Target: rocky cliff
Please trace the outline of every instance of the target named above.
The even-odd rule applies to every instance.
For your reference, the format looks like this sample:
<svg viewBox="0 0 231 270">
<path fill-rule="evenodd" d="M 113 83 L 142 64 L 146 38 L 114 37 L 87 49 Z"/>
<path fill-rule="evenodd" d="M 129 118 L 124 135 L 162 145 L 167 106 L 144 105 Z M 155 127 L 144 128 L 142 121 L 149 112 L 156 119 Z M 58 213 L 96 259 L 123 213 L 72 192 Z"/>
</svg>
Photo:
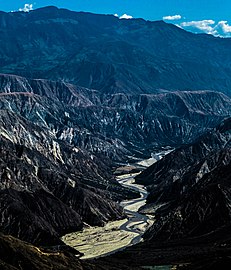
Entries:
<svg viewBox="0 0 231 270">
<path fill-rule="evenodd" d="M 130 95 L 122 94 L 104 95 L 97 91 L 83 88 L 69 84 L 43 80 L 30 80 L 22 77 L 10 75 L 0 75 L 1 100 L 2 108 L 11 109 L 36 123 L 52 130 L 57 138 L 76 146 L 98 154 L 103 154 L 116 161 L 126 161 L 128 156 L 137 155 L 149 157 L 151 153 L 161 147 L 166 146 L 174 147 L 191 142 L 199 135 L 218 124 L 224 117 L 230 114 L 230 98 L 222 94 L 210 91 L 184 92 L 178 92 L 154 95 Z M 29 102 L 33 105 L 31 109 L 27 108 Z"/>
<path fill-rule="evenodd" d="M 150 192 L 148 199 L 148 205 L 142 208 L 143 212 L 155 214 L 156 220 L 144 235 L 144 242 L 129 248 L 111 257 L 111 261 L 123 261 L 132 265 L 145 265 L 149 266 L 162 265 L 177 265 L 179 269 L 218 269 L 228 267 L 231 250 L 231 236 L 230 232 L 231 224 L 231 210 L 230 205 L 231 195 L 231 186 L 230 182 L 231 170 L 231 152 L 230 148 L 231 130 L 231 120 L 229 117 L 219 125 L 212 131 L 198 138 L 194 143 L 177 149 L 166 156 L 161 160 L 151 166 L 137 177 L 137 182 L 147 184 Z"/>
<path fill-rule="evenodd" d="M 45 244 L 58 243 L 59 236 L 67 232 L 81 229 L 84 222 L 93 225 L 101 225 L 110 220 L 121 218 L 123 214 L 122 210 L 112 199 L 129 196 L 129 192 L 125 190 L 124 196 L 123 189 L 111 178 L 103 178 L 98 171 L 101 164 L 96 164 L 89 155 L 72 147 L 68 146 L 61 142 L 60 144 L 45 131 L 42 135 L 38 127 L 31 130 L 29 129 L 34 127 L 32 123 L 16 123 L 26 119 L 17 119 L 16 115 L 10 115 L 7 111 L 5 117 L 1 130 L 1 220 L 0 224 L 1 230 L 33 243 Z M 109 168 L 108 166 L 100 168 L 102 174 L 104 169 Z M 9 117 L 14 121 L 11 127 Z M 7 131 L 3 128 L 9 125 Z M 105 190 L 108 185 L 108 191 Z M 2 110 L 0 115 L 3 116 Z M 39 142 L 35 140 L 39 138 Z M 134 196 L 131 192 L 130 196 Z"/>
<path fill-rule="evenodd" d="M 198 184 L 205 175 L 213 171 L 216 167 L 229 162 L 230 134 L 230 117 L 212 131 L 200 137 L 193 143 L 177 149 L 166 156 L 161 160 L 151 166 L 135 178 L 137 182 L 147 185 L 150 193 L 146 202 L 155 204 L 155 208 L 162 205 L 164 209 L 169 204 L 174 203 L 179 198 L 179 194 L 184 195 L 194 186 Z"/>
<path fill-rule="evenodd" d="M 117 219 L 123 216 L 122 210 L 115 201 L 138 196 L 136 192 L 130 191 L 119 185 L 112 174 L 113 167 L 118 162 L 129 160 L 132 156 L 149 156 L 151 152 L 162 146 L 175 146 L 193 141 L 195 137 L 212 128 L 226 116 L 230 114 L 230 99 L 225 95 L 211 91 L 199 92 L 178 92 L 154 95 L 128 95 L 122 94 L 108 95 L 92 90 L 65 83 L 42 80 L 32 80 L 12 75 L 1 75 L 0 80 L 1 164 L 1 207 L 2 211 L 1 222 L 1 229 L 5 232 L 34 243 L 59 243 L 58 237 L 62 234 L 71 231 L 81 229 L 83 222 L 93 225 L 102 225 L 107 221 Z M 22 224 L 30 224 L 30 231 Z M 62 209 L 62 216 L 58 209 Z"/>
</svg>

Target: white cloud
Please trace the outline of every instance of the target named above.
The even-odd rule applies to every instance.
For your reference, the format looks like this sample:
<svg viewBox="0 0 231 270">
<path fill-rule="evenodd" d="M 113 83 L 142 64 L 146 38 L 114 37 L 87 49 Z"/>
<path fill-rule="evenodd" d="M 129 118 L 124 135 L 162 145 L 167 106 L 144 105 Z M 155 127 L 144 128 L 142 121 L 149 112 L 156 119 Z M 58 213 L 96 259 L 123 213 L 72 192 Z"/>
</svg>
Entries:
<svg viewBox="0 0 231 270">
<path fill-rule="evenodd" d="M 182 22 L 180 25 L 181 27 L 186 28 L 193 29 L 194 31 L 197 30 L 200 32 L 203 32 L 209 34 L 217 35 L 218 33 L 216 29 L 215 21 L 213 20 L 200 20 L 202 21 L 198 21 Z"/>
<path fill-rule="evenodd" d="M 229 25 L 227 21 L 219 21 L 215 28 L 219 31 L 220 30 L 225 34 L 231 33 L 231 26 Z"/>
<path fill-rule="evenodd" d="M 174 15 L 172 16 L 165 16 L 164 15 L 163 20 L 180 20 L 182 18 L 181 15 Z"/>
<path fill-rule="evenodd" d="M 183 22 L 179 24 L 174 24 L 177 26 L 195 33 L 204 33 L 211 34 L 215 36 L 224 37 L 231 37 L 231 25 L 226 21 L 222 21 L 216 22 L 213 20 L 200 20 L 202 21 L 197 21 Z"/>
<path fill-rule="evenodd" d="M 117 13 L 113 15 L 116 17 L 120 17 L 119 16 Z"/>
<path fill-rule="evenodd" d="M 134 18 L 130 15 L 124 14 L 118 18 L 122 19 L 130 19 Z"/>
<path fill-rule="evenodd" d="M 33 4 L 25 4 L 24 7 L 19 9 L 19 11 L 28 12 L 32 10 L 33 10 Z"/>
</svg>

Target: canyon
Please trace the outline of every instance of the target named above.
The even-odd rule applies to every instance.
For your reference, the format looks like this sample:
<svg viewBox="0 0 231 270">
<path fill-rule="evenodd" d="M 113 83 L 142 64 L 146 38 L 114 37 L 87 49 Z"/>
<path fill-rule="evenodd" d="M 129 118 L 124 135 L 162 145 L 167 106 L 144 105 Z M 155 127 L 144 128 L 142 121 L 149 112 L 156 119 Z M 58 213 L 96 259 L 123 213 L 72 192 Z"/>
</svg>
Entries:
<svg viewBox="0 0 231 270">
<path fill-rule="evenodd" d="M 123 20 L 111 15 L 101 15 L 71 11 L 54 7 L 47 7 L 27 12 L 0 12 L 0 210 L 0 268 L 5 269 L 67 269 L 141 269 L 161 265 L 177 267 L 181 269 L 217 269 L 212 267 L 222 267 L 230 261 L 230 171 L 231 108 L 230 79 L 230 39 L 223 39 L 209 35 L 197 35 L 161 21 L 152 22 L 141 19 Z"/>
</svg>

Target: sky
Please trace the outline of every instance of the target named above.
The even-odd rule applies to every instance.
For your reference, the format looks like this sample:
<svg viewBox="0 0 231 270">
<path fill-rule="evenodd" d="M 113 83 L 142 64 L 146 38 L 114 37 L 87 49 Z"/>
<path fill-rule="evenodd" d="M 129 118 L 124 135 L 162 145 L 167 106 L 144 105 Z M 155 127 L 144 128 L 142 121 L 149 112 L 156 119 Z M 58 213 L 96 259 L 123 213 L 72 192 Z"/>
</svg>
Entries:
<svg viewBox="0 0 231 270">
<path fill-rule="evenodd" d="M 231 37 L 231 0 L 64 0 L 25 0 L 27 1 L 19 0 L 0 0 L 0 10 L 8 12 L 21 10 L 27 12 L 34 9 L 46 6 L 51 5 L 76 11 L 84 11 L 105 14 L 112 14 L 121 18 L 129 19 L 134 18 L 143 18 L 147 20 L 163 20 L 169 23 L 172 23 L 186 30 L 198 33 L 205 33 L 212 34 L 216 36 L 227 37 Z"/>
</svg>

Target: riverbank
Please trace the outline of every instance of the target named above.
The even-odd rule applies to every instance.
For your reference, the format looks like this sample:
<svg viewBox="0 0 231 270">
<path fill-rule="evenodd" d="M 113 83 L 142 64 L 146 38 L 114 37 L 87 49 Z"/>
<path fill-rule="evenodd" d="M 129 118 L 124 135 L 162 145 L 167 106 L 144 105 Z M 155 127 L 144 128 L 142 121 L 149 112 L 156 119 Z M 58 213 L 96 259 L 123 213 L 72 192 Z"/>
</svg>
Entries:
<svg viewBox="0 0 231 270">
<path fill-rule="evenodd" d="M 110 222 L 103 227 L 87 227 L 83 229 L 83 231 L 71 233 L 62 237 L 62 241 L 68 245 L 85 254 L 81 259 L 87 259 L 105 256 L 122 250 L 129 246 L 136 244 L 142 241 L 142 234 L 154 223 L 154 217 L 149 215 L 138 213 L 139 208 L 145 205 L 148 193 L 144 186 L 136 184 L 134 178 L 138 173 L 162 158 L 163 157 L 173 150 L 168 149 L 152 155 L 151 158 L 139 161 L 136 163 L 118 167 L 115 173 L 117 175 L 116 179 L 121 185 L 139 192 L 140 193 L 140 197 L 136 199 L 122 201 L 120 204 L 124 209 L 125 214 L 128 215 L 126 219 Z"/>
<path fill-rule="evenodd" d="M 120 184 L 126 187 L 133 189 L 137 191 L 141 194 L 141 197 L 136 199 L 123 201 L 120 203 L 124 210 L 128 218 L 121 220 L 107 223 L 104 227 L 87 227 L 83 229 L 83 231 L 68 234 L 62 237 L 62 241 L 63 241 L 68 245 L 75 248 L 81 252 L 85 255 L 80 259 L 84 259 L 95 258 L 101 256 L 110 254 L 125 248 L 129 246 L 137 243 L 141 241 L 142 234 L 146 231 L 147 228 L 153 224 L 153 219 L 149 216 L 143 215 L 138 213 L 138 209 L 145 204 L 147 196 L 147 192 L 143 186 L 135 184 L 135 180 L 134 178 L 137 173 L 132 174 L 127 174 L 118 176 L 117 179 Z"/>
</svg>

